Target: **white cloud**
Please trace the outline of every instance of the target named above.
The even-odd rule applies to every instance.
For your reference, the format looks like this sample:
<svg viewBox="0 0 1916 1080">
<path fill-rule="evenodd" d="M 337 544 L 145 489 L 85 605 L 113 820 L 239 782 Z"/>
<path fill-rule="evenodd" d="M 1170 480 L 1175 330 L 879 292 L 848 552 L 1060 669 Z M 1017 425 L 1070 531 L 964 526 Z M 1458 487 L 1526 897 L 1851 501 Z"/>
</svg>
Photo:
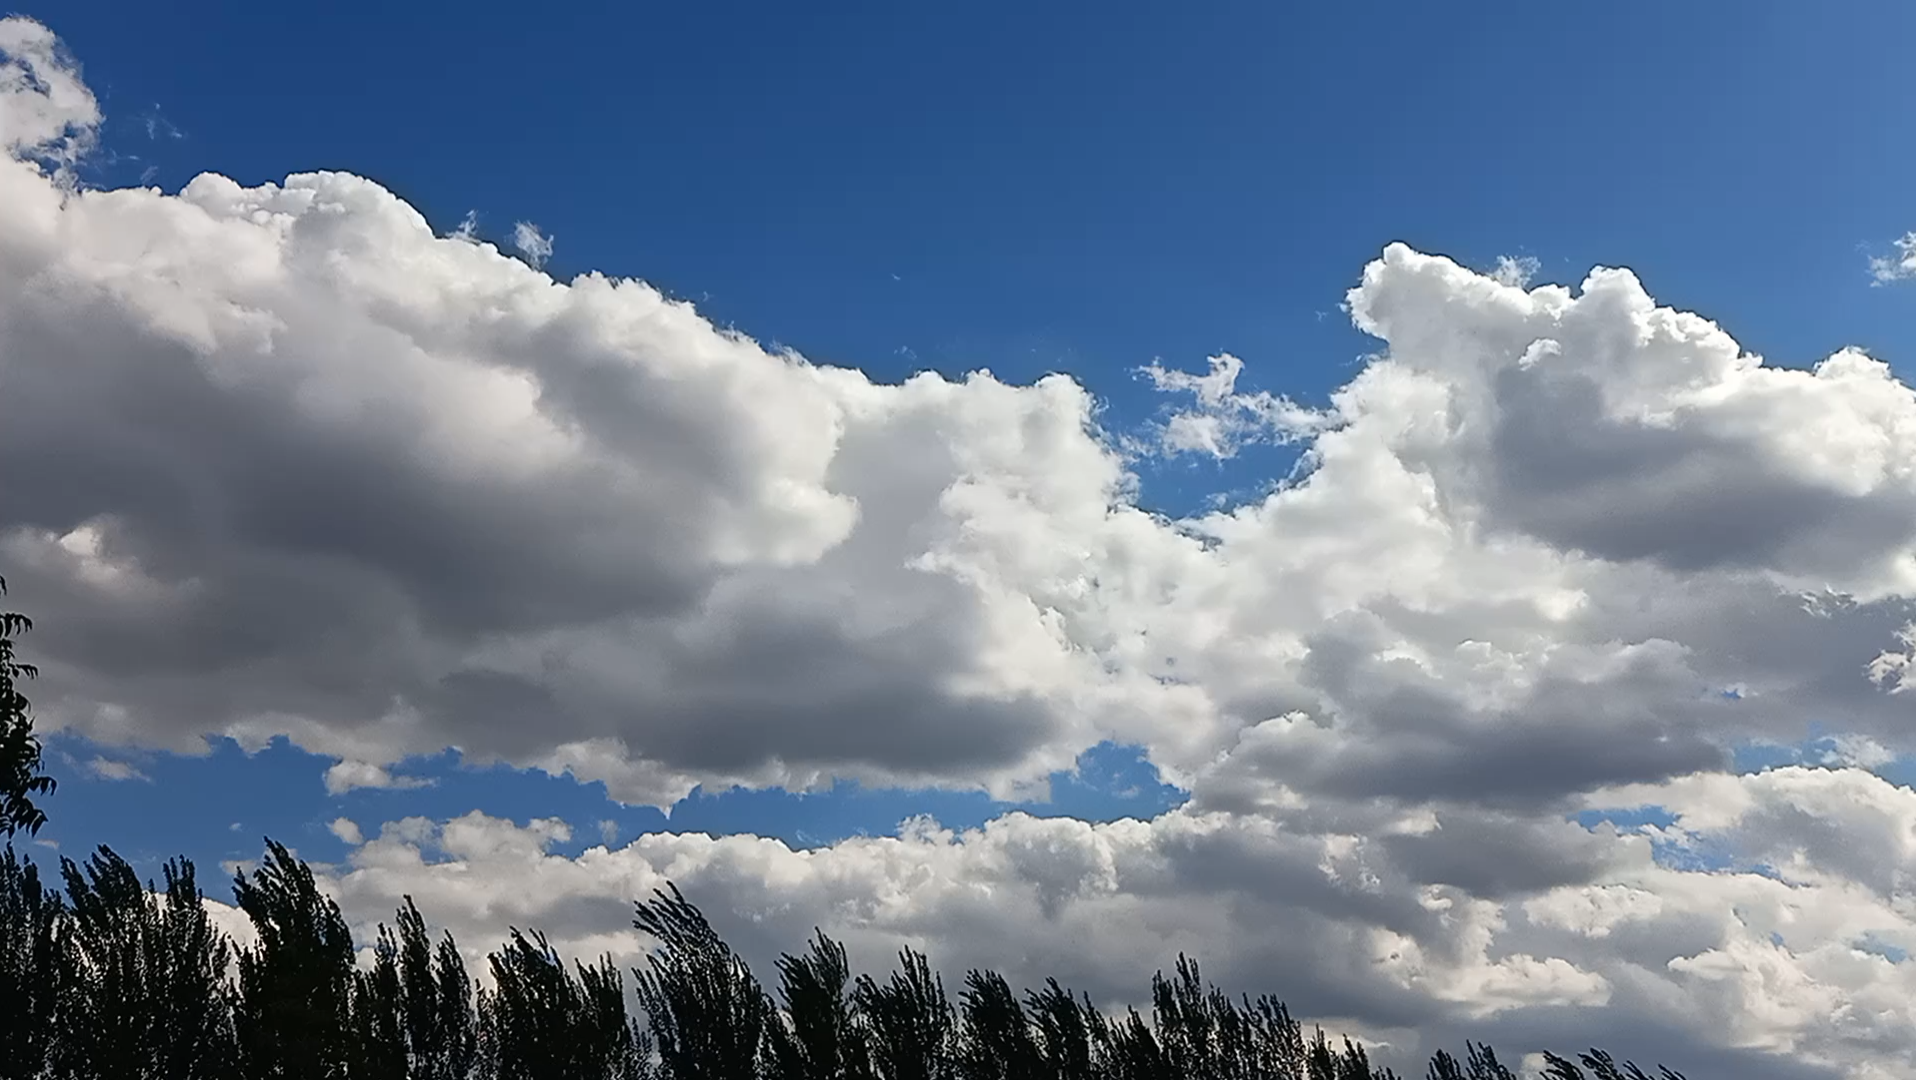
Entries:
<svg viewBox="0 0 1916 1080">
<path fill-rule="evenodd" d="M 535 269 L 543 266 L 552 254 L 554 238 L 545 234 L 535 225 L 529 222 L 521 221 L 515 224 L 513 231 L 513 244 Z M 467 228 L 462 223 L 462 230 Z"/>
<path fill-rule="evenodd" d="M 136 767 L 129 763 L 95 755 L 85 763 L 86 770 L 95 777 L 109 781 L 150 780 L 147 776 Z"/>
<path fill-rule="evenodd" d="M 1875 285 L 1881 285 L 1903 280 L 1916 275 L 1916 233 L 1910 233 L 1894 242 L 1894 253 L 1886 256 L 1872 256 L 1869 260 L 1869 268 Z"/>
<path fill-rule="evenodd" d="M 333 820 L 328 827 L 332 834 L 346 844 L 356 846 L 363 844 L 364 838 L 358 825 L 350 819 L 341 817 Z"/>
<path fill-rule="evenodd" d="M 1526 288 L 1541 269 L 1541 262 L 1533 256 L 1517 256 L 1502 255 L 1498 257 L 1495 266 L 1489 276 L 1499 283 L 1512 288 Z"/>
<path fill-rule="evenodd" d="M 113 744 L 196 750 L 214 733 L 257 747 L 278 736 L 333 759 L 328 790 L 412 784 L 394 766 L 441 750 L 603 781 L 617 798 L 668 804 L 696 784 L 816 787 L 835 779 L 1023 792 L 1103 739 L 1139 744 L 1193 801 L 1158 820 L 1099 826 L 1012 816 L 960 836 L 925 827 L 800 854 L 760 839 L 658 835 L 564 859 L 548 853 L 564 823 L 398 822 L 361 844 L 336 886 L 361 915 L 409 890 L 472 945 L 545 919 L 580 951 L 633 950 L 626 901 L 671 876 L 727 910 L 757 959 L 818 923 L 843 930 L 869 958 L 907 941 L 937 944 L 946 963 L 986 962 L 1115 994 L 1188 945 L 1234 981 L 1274 975 L 1300 1004 L 1368 1032 L 1472 1030 L 1561 1045 L 1574 1024 L 1696 1055 L 1727 1047 L 1790 1054 L 1850 1071 L 1905 1053 L 1909 969 L 1858 944 L 1909 941 L 1908 791 L 1849 768 L 1728 776 L 1733 746 L 1802 743 L 1809 720 L 1842 718 L 1826 762 L 1876 766 L 1916 752 L 1903 697 L 1916 573 L 1916 396 L 1884 363 L 1846 349 L 1805 370 L 1765 363 L 1708 320 L 1659 305 L 1628 270 L 1528 290 L 1517 263 L 1486 276 L 1395 244 L 1364 269 L 1347 310 L 1381 348 L 1321 412 L 1240 385 L 1243 363 L 1223 354 L 1202 374 L 1146 369 L 1180 404 L 1154 432 L 1162 451 L 1228 456 L 1252 440 L 1298 440 L 1304 466 L 1261 499 L 1176 521 L 1147 513 L 1089 390 L 1063 375 L 1018 387 L 984 374 L 889 383 L 760 347 L 637 281 L 550 276 L 463 231 L 442 237 L 410 206 L 359 176 L 316 172 L 253 188 L 203 175 L 180 191 L 74 191 L 40 164 L 0 161 L 1 557 L 22 605 L 48 614 L 35 638 L 41 723 Z M 49 35 L 9 20 L 0 130 L 16 155 L 48 160 L 83 142 L 98 112 Z M 1597 797 L 1672 807 L 1680 824 L 1641 836 L 1583 830 L 1562 818 Z M 1714 875 L 1657 866 L 1651 842 L 1744 860 Z"/>
<path fill-rule="evenodd" d="M 0 17 L 0 152 L 28 159 L 44 160 L 58 169 L 71 165 L 91 144 L 101 116 L 95 98 L 81 78 L 78 67 L 65 55 L 56 37 L 43 26 L 22 16 Z"/>
<path fill-rule="evenodd" d="M 324 783 L 329 794 L 337 795 L 359 789 L 409 789 L 431 786 L 431 781 L 426 778 L 393 774 L 385 766 L 359 761 L 342 760 L 329 767 L 324 775 Z"/>
<path fill-rule="evenodd" d="M 1246 444 L 1262 441 L 1285 443 L 1297 441 L 1327 429 L 1335 423 L 1335 414 L 1314 411 L 1263 390 L 1246 394 L 1235 389 L 1244 363 L 1234 355 L 1222 354 L 1209 358 L 1209 372 L 1199 376 L 1153 363 L 1141 369 L 1159 391 L 1192 396 L 1191 407 L 1172 410 L 1157 431 L 1157 447 L 1168 455 L 1199 453 L 1220 459 L 1233 457 Z"/>
</svg>

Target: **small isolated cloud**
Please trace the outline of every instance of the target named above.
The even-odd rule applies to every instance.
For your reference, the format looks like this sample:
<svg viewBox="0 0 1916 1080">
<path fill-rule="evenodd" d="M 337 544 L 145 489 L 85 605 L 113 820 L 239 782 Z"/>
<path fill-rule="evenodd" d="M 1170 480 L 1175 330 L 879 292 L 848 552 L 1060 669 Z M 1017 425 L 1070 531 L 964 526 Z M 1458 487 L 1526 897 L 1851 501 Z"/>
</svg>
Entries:
<svg viewBox="0 0 1916 1080">
<path fill-rule="evenodd" d="M 1156 362 L 1139 370 L 1162 393 L 1191 395 L 1191 406 L 1173 410 L 1157 429 L 1158 450 L 1169 456 L 1198 452 L 1218 459 L 1232 458 L 1243 445 L 1259 442 L 1292 442 L 1331 428 L 1336 421 L 1331 413 L 1315 411 L 1268 392 L 1240 393 L 1235 386 L 1244 366 L 1242 360 L 1227 353 L 1209 358 L 1209 369 L 1204 375 L 1166 368 Z"/>
<path fill-rule="evenodd" d="M 95 756 L 85 763 L 86 770 L 96 778 L 111 781 L 141 780 L 150 782 L 150 778 L 133 765 L 99 756 Z"/>
<path fill-rule="evenodd" d="M 515 224 L 513 231 L 513 244 L 534 268 L 542 267 L 552 254 L 553 250 L 554 238 L 542 232 L 537 225 L 523 220 Z"/>
<path fill-rule="evenodd" d="M 357 789 L 385 789 L 402 790 L 430 786 L 431 781 L 426 778 L 392 774 L 386 767 L 370 763 L 342 760 L 329 768 L 325 775 L 325 785 L 329 794 L 338 795 Z"/>
<path fill-rule="evenodd" d="M 1894 253 L 1886 256 L 1872 256 L 1868 262 L 1874 284 L 1879 286 L 1916 276 L 1916 232 L 1912 232 L 1893 242 Z"/>
<path fill-rule="evenodd" d="M 1500 284 L 1516 288 L 1526 288 L 1541 269 L 1541 262 L 1533 256 L 1521 256 L 1515 257 L 1504 255 L 1498 257 L 1494 268 L 1489 276 Z"/>
<path fill-rule="evenodd" d="M 599 822 L 598 828 L 602 842 L 609 846 L 615 843 L 618 839 L 620 830 L 617 821 L 610 819 L 606 819 Z"/>
<path fill-rule="evenodd" d="M 164 116 L 157 103 L 139 119 L 148 138 L 155 141 L 163 139 L 176 140 L 184 138 L 184 134 Z"/>
<path fill-rule="evenodd" d="M 477 232 L 478 220 L 477 210 L 469 210 L 464 216 L 459 224 L 451 233 L 447 234 L 447 239 L 470 243 L 478 242 Z"/>
<path fill-rule="evenodd" d="M 365 841 L 358 825 L 350 819 L 341 816 L 328 824 L 329 831 L 342 842 L 355 847 L 360 845 Z"/>
</svg>

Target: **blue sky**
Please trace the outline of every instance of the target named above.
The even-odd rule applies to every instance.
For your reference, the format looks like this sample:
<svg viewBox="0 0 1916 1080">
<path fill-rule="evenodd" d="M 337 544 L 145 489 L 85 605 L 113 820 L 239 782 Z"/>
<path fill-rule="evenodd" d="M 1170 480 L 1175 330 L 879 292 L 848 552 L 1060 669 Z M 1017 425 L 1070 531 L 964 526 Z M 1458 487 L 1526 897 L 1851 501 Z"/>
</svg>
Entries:
<svg viewBox="0 0 1916 1080">
<path fill-rule="evenodd" d="M 68 856 L 107 842 L 146 868 L 184 852 L 211 878 L 274 836 L 316 860 L 356 920 L 412 889 L 482 941 L 505 912 L 597 949 L 624 929 L 624 890 L 673 875 L 749 932 L 831 925 L 881 954 L 912 940 L 959 959 L 1118 985 L 1146 952 L 1224 945 L 1217 971 L 1329 994 L 1363 1032 L 1500 1015 L 1501 1031 L 1678 1031 L 1712 1053 L 1792 1053 L 1840 1072 L 1877 1044 L 1775 991 L 1774 963 L 1861 1018 L 1916 1001 L 1909 686 L 1916 686 L 1916 293 L 1911 7 L 1898 4 L 702 4 L 135 5 L 72 0 L 0 24 L 0 569 L 38 627 L 26 643 L 59 787 L 41 841 Z M 1196 373 L 1225 352 L 1245 367 L 1215 403 L 1155 386 L 1145 366 Z M 1426 967 L 1352 974 L 1331 952 L 1385 941 Z M 1245 445 L 1197 453 L 1165 434 L 1178 422 L 1237 424 Z M 919 814 L 975 834 L 940 841 L 898 827 Z M 571 838 L 544 846 L 535 818 L 564 820 Z M 1709 836 L 1640 838 L 1700 820 Z M 646 799 L 699 786 L 666 814 Z M 964 900 L 991 889 L 994 923 Z"/>
<path fill-rule="evenodd" d="M 1115 430 L 1146 422 L 1162 404 L 1135 373 L 1152 360 L 1194 370 L 1220 350 L 1250 361 L 1241 383 L 1319 404 L 1375 345 L 1338 310 L 1356 268 L 1393 239 L 1487 268 L 1501 255 L 1537 259 L 1539 279 L 1574 282 L 1593 264 L 1629 264 L 1658 292 L 1724 323 L 1774 363 L 1802 364 L 1854 342 L 1894 359 L 1912 343 L 1906 293 L 1865 287 L 1866 259 L 1909 224 L 1909 85 L 1899 55 L 1916 17 L 1905 5 L 1615 4 L 1599 18 L 1527 4 L 1146 6 L 1097 4 L 585 5 L 528 12 L 520 5 L 202 6 L 190 21 L 163 7 L 74 1 L 42 12 L 83 65 L 107 118 L 91 182 L 176 188 L 203 170 L 255 184 L 296 171 L 344 168 L 380 181 L 448 231 L 471 212 L 480 234 L 505 242 L 515 221 L 531 221 L 557 240 L 549 271 L 637 275 L 759 339 L 893 380 L 925 367 L 956 375 L 982 366 L 1013 382 L 1066 371 L 1092 388 Z M 182 847 L 209 864 L 248 853 L 266 832 L 327 858 L 340 850 L 323 825 L 335 816 L 445 815 L 477 807 L 505 817 L 564 816 L 581 846 L 609 819 L 625 834 L 663 825 L 661 814 L 617 806 L 598 787 L 508 770 L 459 771 L 445 755 L 419 766 L 434 788 L 326 794 L 320 759 L 283 744 L 251 757 L 224 743 L 206 758 L 141 757 L 148 783 L 100 781 L 76 767 L 94 748 L 69 736 L 53 743 L 64 793 L 48 837 L 67 847 L 103 840 L 150 857 Z M 792 796 L 776 793 L 703 795 L 675 812 L 674 826 L 826 843 L 924 812 L 964 825 L 995 812 L 985 796 L 902 792 Z M 1142 462 L 1145 503 L 1179 513 L 1269 486 L 1293 451 L 1262 447 L 1228 462 Z M 1060 776 L 1055 811 L 1096 818 L 1155 813 L 1177 798 L 1132 751 L 1108 746 L 1087 759 L 1087 783 Z"/>
</svg>

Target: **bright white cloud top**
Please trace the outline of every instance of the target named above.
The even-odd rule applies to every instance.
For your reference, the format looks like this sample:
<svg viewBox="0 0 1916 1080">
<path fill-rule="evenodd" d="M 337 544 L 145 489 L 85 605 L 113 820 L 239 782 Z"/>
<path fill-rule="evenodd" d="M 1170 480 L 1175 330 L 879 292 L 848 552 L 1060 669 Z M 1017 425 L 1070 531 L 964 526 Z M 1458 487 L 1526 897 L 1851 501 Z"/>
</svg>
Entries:
<svg viewBox="0 0 1916 1080">
<path fill-rule="evenodd" d="M 570 859 L 546 851 L 564 824 L 468 818 L 334 824 L 355 855 L 333 878 L 351 913 L 376 919 L 406 892 L 477 947 L 514 922 L 580 951 L 637 952 L 624 901 L 671 877 L 712 910 L 758 962 L 822 924 L 874 959 L 909 941 L 949 968 L 982 963 L 1115 995 L 1185 948 L 1223 984 L 1260 989 L 1396 1046 L 1472 1032 L 1514 1046 L 1597 1036 L 1640 1057 L 1729 1062 L 1748 1075 L 1902 1076 L 1916 1046 L 1916 794 L 1869 771 L 1916 750 L 1907 695 L 1916 577 L 1916 395 L 1882 362 L 1846 349 L 1806 371 L 1765 364 L 1710 321 L 1657 304 L 1628 270 L 1596 269 L 1574 290 L 1388 246 L 1347 296 L 1350 315 L 1380 349 L 1321 413 L 1234 390 L 1239 360 L 1155 377 L 1183 403 L 1153 452 L 1225 453 L 1256 437 L 1300 441 L 1308 467 L 1266 497 L 1201 517 L 1169 521 L 1137 505 L 1125 438 L 1097 426 L 1092 392 L 1061 375 L 1028 386 L 923 375 L 896 386 L 759 347 L 640 282 L 542 273 L 550 239 L 525 226 L 526 262 L 429 222 L 375 182 L 344 173 L 303 174 L 253 189 L 207 174 L 180 190 L 80 190 L 68 176 L 100 116 L 90 92 L 37 24 L 10 18 L 0 38 L 0 551 L 11 584 L 35 598 L 39 723 L 101 742 L 193 750 L 214 733 L 255 745 L 278 734 L 337 760 L 330 786 L 403 786 L 406 757 L 443 750 L 604 781 L 618 799 L 667 805 L 699 783 L 810 788 L 836 779 L 1023 792 L 1105 739 L 1139 746 L 1192 800 L 1155 820 L 1102 825 L 1012 815 L 956 836 L 931 824 L 802 853 L 761 838 L 658 834 Z M 1812 720 L 1837 732 L 1826 762 L 1736 776 L 1735 746 L 1802 742 Z M 1636 832 L 1575 824 L 1579 809 L 1665 806 L 1675 824 Z"/>
</svg>

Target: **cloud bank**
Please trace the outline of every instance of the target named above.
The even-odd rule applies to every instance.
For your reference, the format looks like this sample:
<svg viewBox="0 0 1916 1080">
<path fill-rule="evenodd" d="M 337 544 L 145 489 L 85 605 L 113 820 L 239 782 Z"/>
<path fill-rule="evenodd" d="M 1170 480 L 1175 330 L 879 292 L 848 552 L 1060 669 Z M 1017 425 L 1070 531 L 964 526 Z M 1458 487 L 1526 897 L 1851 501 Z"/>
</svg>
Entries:
<svg viewBox="0 0 1916 1080">
<path fill-rule="evenodd" d="M 1270 990 L 1397 1047 L 1467 1029 L 1524 1048 L 1591 1034 L 1706 1074 L 1894 1076 L 1915 1050 L 1915 794 L 1872 773 L 1912 753 L 1906 685 L 1916 578 L 1916 396 L 1884 362 L 1847 349 L 1805 370 L 1765 363 L 1708 320 L 1657 303 L 1629 270 L 1597 268 L 1574 290 L 1391 245 L 1361 273 L 1346 306 L 1378 351 L 1321 412 L 1236 388 L 1242 362 L 1220 356 L 1205 375 L 1151 369 L 1175 404 L 1152 452 L 1226 455 L 1253 438 L 1300 442 L 1304 467 L 1257 500 L 1174 521 L 1140 506 L 1125 433 L 1101 429 L 1091 391 L 1065 375 L 1014 386 L 984 374 L 887 383 L 763 347 L 636 280 L 542 273 L 551 240 L 527 225 L 515 260 L 465 228 L 446 236 L 379 184 L 347 173 L 304 173 L 252 189 L 208 173 L 179 190 L 86 190 L 73 181 L 100 112 L 50 32 L 17 17 L 0 27 L 0 555 L 15 593 L 47 616 L 35 638 L 40 723 L 106 744 L 196 751 L 211 734 L 257 745 L 277 735 L 336 759 L 327 786 L 406 786 L 405 759 L 442 750 L 605 782 L 618 799 L 668 805 L 699 783 L 812 788 L 835 780 L 1025 793 L 1102 740 L 1139 745 L 1191 801 L 1158 819 L 1101 825 L 1011 815 L 956 836 L 930 823 L 803 853 L 758 838 L 660 834 L 568 859 L 548 850 L 567 824 L 467 818 L 334 824 L 354 854 L 330 879 L 357 917 L 376 917 L 408 892 L 475 946 L 507 924 L 548 926 L 569 950 L 635 952 L 624 902 L 669 876 L 714 910 L 757 961 L 823 924 L 873 959 L 902 942 L 1115 996 L 1183 947 L 1209 959 L 1220 981 Z M 1837 730 L 1822 765 L 1735 775 L 1737 746 L 1802 741 L 1812 720 Z M 1580 810 L 1665 807 L 1672 823 L 1629 830 L 1571 821 Z"/>
</svg>

